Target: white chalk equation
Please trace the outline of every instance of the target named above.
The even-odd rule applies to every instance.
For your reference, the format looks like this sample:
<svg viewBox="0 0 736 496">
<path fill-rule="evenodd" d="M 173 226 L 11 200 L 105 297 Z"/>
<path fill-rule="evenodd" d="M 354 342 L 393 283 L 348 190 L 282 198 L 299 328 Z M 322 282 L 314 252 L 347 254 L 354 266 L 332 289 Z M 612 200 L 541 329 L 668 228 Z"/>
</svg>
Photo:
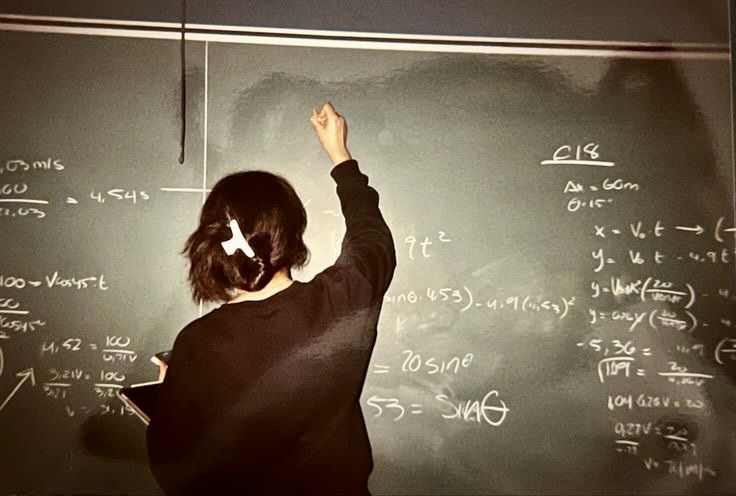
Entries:
<svg viewBox="0 0 736 496">
<path fill-rule="evenodd" d="M 54 364 L 63 363 L 68 365 L 46 367 L 44 376 L 40 381 L 42 395 L 55 403 L 60 403 L 67 418 L 71 418 L 80 415 L 130 415 L 130 411 L 122 405 L 117 393 L 129 379 L 125 370 L 138 359 L 138 352 L 129 347 L 134 343 L 130 336 L 109 334 L 97 340 L 74 337 L 43 341 L 39 347 L 39 356 L 44 360 L 51 360 Z M 91 362 L 100 365 L 91 367 L 82 365 Z"/>
<path fill-rule="evenodd" d="M 425 235 L 420 242 L 415 235 L 411 235 L 404 237 L 404 242 L 407 246 L 409 260 L 422 259 L 427 259 L 431 257 L 430 245 L 431 246 L 435 244 L 450 243 L 453 241 L 452 240 L 445 231 L 437 231 L 436 235 Z"/>
<path fill-rule="evenodd" d="M 46 326 L 47 321 L 32 316 L 30 310 L 24 308 L 19 300 L 9 297 L 2 297 L 0 300 L 0 339 L 10 339 L 13 335 L 31 333 Z"/>
<path fill-rule="evenodd" d="M 627 379 L 642 378 L 648 376 L 647 367 L 637 365 L 637 357 L 633 356 L 611 356 L 599 360 L 597 367 L 597 373 L 600 384 L 608 382 L 611 377 L 619 377 Z M 690 372 L 687 367 L 679 365 L 676 361 L 669 361 L 671 369 L 664 371 L 659 371 L 655 372 L 656 375 L 666 378 L 671 383 L 677 385 L 689 385 L 700 386 L 704 385 L 706 381 L 714 378 L 714 374 L 710 374 L 695 372 Z M 643 350 L 640 356 L 651 356 L 651 352 L 647 353 Z"/>
<path fill-rule="evenodd" d="M 15 158 L 7 160 L 0 164 L 0 175 L 14 173 L 37 172 L 51 171 L 56 172 L 63 171 L 65 168 L 62 158 L 59 158 L 49 157 L 35 160 L 27 160 Z"/>
<path fill-rule="evenodd" d="M 41 279 L 29 278 L 16 275 L 0 274 L 0 289 L 15 289 L 20 290 L 43 287 L 49 289 L 58 288 L 82 290 L 87 289 L 97 289 L 103 291 L 109 289 L 104 274 L 80 277 L 62 275 L 58 270 L 45 275 Z"/>
<path fill-rule="evenodd" d="M 694 439 L 698 432 L 693 433 L 691 427 L 680 422 L 673 421 L 647 422 L 630 422 L 616 421 L 613 430 L 616 437 L 614 441 L 614 448 L 617 453 L 629 455 L 638 455 L 640 446 L 652 437 L 656 441 L 664 442 L 667 450 L 677 455 L 688 454 L 698 456 L 698 446 Z"/>
<path fill-rule="evenodd" d="M 77 337 L 69 337 L 62 340 L 43 341 L 40 347 L 40 355 L 55 355 L 61 353 L 73 353 L 85 351 L 93 351 L 97 352 L 103 362 L 121 363 L 132 363 L 136 361 L 139 353 L 126 347 L 130 344 L 130 337 L 110 336 L 106 336 L 104 345 Z"/>
<path fill-rule="evenodd" d="M 489 425 L 493 427 L 498 427 L 505 421 L 510 409 L 507 405 L 499 396 L 499 392 L 495 390 L 490 390 L 480 399 L 457 400 L 444 394 L 438 394 L 434 396 L 433 401 L 429 406 L 444 419 L 480 425 Z M 385 398 L 374 395 L 369 397 L 366 403 L 371 409 L 374 417 L 386 416 L 395 422 L 409 416 L 425 414 L 425 405 L 421 403 L 404 403 L 396 398 Z"/>
<path fill-rule="evenodd" d="M 401 365 L 396 369 L 403 373 L 423 373 L 428 375 L 445 374 L 456 375 L 464 370 L 468 369 L 471 365 L 475 356 L 473 353 L 442 358 L 435 356 L 429 356 L 414 352 L 413 350 L 407 349 L 400 353 L 404 356 Z M 391 365 L 373 364 L 373 374 L 388 374 L 393 370 Z"/>
<path fill-rule="evenodd" d="M 697 397 L 673 397 L 665 394 L 631 393 L 626 393 L 622 394 L 609 394 L 606 401 L 607 408 L 612 411 L 621 409 L 630 411 L 635 410 L 692 410 L 704 415 L 710 415 L 712 412 L 709 405 L 703 400 Z"/>
<path fill-rule="evenodd" d="M 605 294 L 617 297 L 624 296 L 631 296 L 643 302 L 651 301 L 672 303 L 686 309 L 692 308 L 696 300 L 697 294 L 692 284 L 688 283 L 679 283 L 650 276 L 629 281 L 621 277 L 611 276 L 607 281 L 591 281 L 592 298 L 598 298 Z"/>
<path fill-rule="evenodd" d="M 647 422 L 635 418 L 616 422 L 611 443 L 613 450 L 622 456 L 644 457 L 642 466 L 648 471 L 661 471 L 665 475 L 702 480 L 718 474 L 698 457 L 701 447 L 696 444 L 692 429 L 704 428 L 696 419 L 715 413 L 703 389 L 727 377 L 736 361 L 736 336 L 723 334 L 736 328 L 736 317 L 732 310 L 736 295 L 725 278 L 718 278 L 717 288 L 711 283 L 710 274 L 719 276 L 736 264 L 736 225 L 731 214 L 701 216 L 660 209 L 652 199 L 672 196 L 665 181 L 641 181 L 610 154 L 606 156 L 596 140 L 552 148 L 552 156 L 539 164 L 565 174 L 558 183 L 559 198 L 565 199 L 559 210 L 588 220 L 578 228 L 591 236 L 580 248 L 580 255 L 588 254 L 591 274 L 589 293 L 580 295 L 587 311 L 583 334 L 575 340 L 576 349 L 590 358 L 590 376 L 606 390 L 605 404 L 611 415 L 662 415 L 688 419 L 689 424 Z M 664 457 L 648 456 L 664 449 L 671 454 Z M 641 202 L 646 208 L 640 210 L 648 217 L 634 211 Z M 652 393 L 635 391 L 637 387 L 646 388 Z M 618 214 L 625 210 L 629 220 Z M 647 436 L 657 440 L 647 443 Z M 622 392 L 622 386 L 633 392 Z"/>
<path fill-rule="evenodd" d="M 665 475 L 677 477 L 681 479 L 692 478 L 701 481 L 717 476 L 718 472 L 710 466 L 698 460 L 689 461 L 685 461 L 681 459 L 672 459 L 658 460 L 648 456 L 643 462 L 644 468 L 648 471 L 660 472 Z"/>
<path fill-rule="evenodd" d="M 665 329 L 673 329 L 679 331 L 684 331 L 691 334 L 700 327 L 709 327 L 708 322 L 699 322 L 696 316 L 688 310 L 663 308 L 657 308 L 645 311 L 631 310 L 622 310 L 602 311 L 589 307 L 588 312 L 590 317 L 589 324 L 594 325 L 608 321 L 622 323 L 628 332 L 633 332 L 646 326 L 650 329 L 656 330 Z"/>
<path fill-rule="evenodd" d="M 0 183 L 0 218 L 39 219 L 46 217 L 47 213 L 44 207 L 50 204 L 49 199 L 36 197 L 30 193 L 28 183 L 23 181 Z M 45 158 L 37 160 L 9 159 L 0 164 L 0 176 L 7 174 L 18 174 L 48 171 L 63 171 L 65 167 L 61 159 L 55 158 Z"/>
<path fill-rule="evenodd" d="M 608 206 L 614 203 L 615 197 L 606 195 L 621 192 L 637 192 L 641 189 L 638 183 L 627 181 L 621 178 L 607 178 L 603 179 L 600 183 L 585 185 L 579 182 L 569 180 L 563 188 L 563 193 L 576 195 L 567 201 L 566 208 L 567 212 L 574 212 L 588 210 L 598 210 Z"/>
<path fill-rule="evenodd" d="M 662 238 L 669 234 L 675 235 L 679 234 L 681 240 L 690 237 L 695 240 L 707 236 L 720 243 L 736 238 L 736 226 L 732 226 L 727 223 L 726 217 L 720 216 L 712 225 L 706 222 L 694 224 L 676 224 L 668 226 L 660 219 L 649 223 L 639 220 L 632 222 L 625 226 L 615 225 L 593 224 L 594 237 L 607 239 L 613 237 L 628 237 L 641 240 L 652 238 Z"/>
<path fill-rule="evenodd" d="M 627 180 L 623 178 L 606 176 L 602 180 L 594 181 L 589 184 L 576 180 L 568 180 L 561 191 L 567 195 L 575 195 L 567 200 L 566 211 L 570 212 L 589 211 L 595 211 L 607 208 L 614 203 L 616 194 L 631 192 L 635 193 L 640 191 L 641 187 L 639 183 Z M 589 142 L 584 144 L 570 145 L 562 145 L 553 152 L 551 159 L 541 160 L 540 165 L 548 167 L 553 166 L 585 166 L 593 168 L 612 168 L 617 164 L 613 161 L 601 159 L 600 145 L 594 142 Z"/>
<path fill-rule="evenodd" d="M 0 182 L 0 218 L 29 218 L 42 219 L 48 216 L 47 207 L 55 204 L 70 205 L 114 203 L 128 203 L 134 205 L 151 199 L 151 194 L 145 190 L 134 188 L 108 187 L 93 188 L 87 193 L 80 195 L 73 193 L 63 195 L 62 199 L 40 198 L 32 193 L 27 181 Z M 13 178 L 9 174 L 33 173 L 39 171 L 51 171 L 60 172 L 67 169 L 61 159 L 48 158 L 43 160 L 28 161 L 20 159 L 7 160 L 0 165 L 0 178 L 5 173 L 9 179 Z"/>
<path fill-rule="evenodd" d="M 129 190 L 118 188 L 115 188 L 104 191 L 98 190 L 94 190 L 90 193 L 89 197 L 99 203 L 104 203 L 107 201 L 127 201 L 133 204 L 150 199 L 150 195 L 146 191 L 133 189 Z M 67 199 L 67 203 L 79 203 L 74 198 L 72 202 Z"/>
<path fill-rule="evenodd" d="M 38 329 L 45 327 L 47 323 L 45 320 L 37 319 L 15 318 L 4 315 L 0 311 L 0 339 L 10 339 L 12 334 L 22 334 L 35 332 Z"/>
<path fill-rule="evenodd" d="M 611 339 L 592 338 L 579 342 L 575 345 L 580 348 L 589 349 L 607 356 L 611 355 L 618 356 L 625 356 L 629 357 L 639 355 L 646 357 L 652 356 L 652 349 L 649 347 L 638 348 L 632 340 L 624 341 L 617 339 Z"/>
<path fill-rule="evenodd" d="M 439 288 L 428 287 L 424 289 L 397 293 L 393 292 L 386 293 L 383 300 L 384 304 L 397 305 L 413 305 L 423 303 L 433 304 L 444 303 L 460 306 L 460 312 L 465 312 L 471 309 L 496 312 L 504 311 L 528 313 L 550 313 L 563 320 L 575 304 L 576 296 L 549 298 L 538 295 L 514 295 L 491 298 L 485 297 L 478 297 L 467 285 L 460 288 L 449 287 Z"/>
</svg>

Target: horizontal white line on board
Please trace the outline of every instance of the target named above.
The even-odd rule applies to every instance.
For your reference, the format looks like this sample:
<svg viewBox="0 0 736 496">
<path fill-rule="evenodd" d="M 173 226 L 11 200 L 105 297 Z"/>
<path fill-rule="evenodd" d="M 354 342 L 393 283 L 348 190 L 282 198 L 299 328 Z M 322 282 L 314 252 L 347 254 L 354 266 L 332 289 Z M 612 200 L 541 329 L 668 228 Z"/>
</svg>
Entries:
<svg viewBox="0 0 736 496">
<path fill-rule="evenodd" d="M 127 20 L 103 19 L 81 18 L 54 16 L 41 16 L 17 14 L 0 14 L 0 19 L 37 22 L 62 22 L 88 24 L 96 24 L 119 25 L 134 26 L 151 27 L 168 28 L 174 26 L 180 26 L 180 24 L 174 23 Z"/>
<path fill-rule="evenodd" d="M 614 44 L 623 46 L 671 48 L 695 48 L 726 49 L 729 44 L 721 43 L 643 41 L 598 40 L 542 38 L 467 36 L 373 32 L 265 27 L 188 23 L 184 23 L 187 29 L 199 30 L 268 33 L 279 35 L 318 36 L 393 39 L 494 43 L 522 43 L 526 44 L 583 45 L 597 46 Z M 15 14 L 0 14 L 0 19 L 17 21 L 91 24 L 172 29 L 180 29 L 182 23 L 125 20 L 23 15 Z"/>
<path fill-rule="evenodd" d="M 592 46 L 613 45 L 640 47 L 679 48 L 726 49 L 728 45 L 716 43 L 670 42 L 657 42 L 635 41 L 568 39 L 545 38 L 460 36 L 417 34 L 341 31 L 251 27 L 187 24 L 192 29 L 231 31 L 246 31 L 290 35 L 351 37 L 362 38 L 421 40 L 434 41 L 447 41 L 489 43 L 542 44 L 561 45 L 588 45 Z"/>
<path fill-rule="evenodd" d="M 193 192 L 197 193 L 206 192 L 210 192 L 211 190 L 210 189 L 194 188 L 189 188 L 169 187 L 164 187 L 160 188 L 161 191 L 170 192 Z"/>
<path fill-rule="evenodd" d="M 602 161 L 588 160 L 577 160 L 573 159 L 567 160 L 560 159 L 558 160 L 545 160 L 541 162 L 541 165 L 586 165 L 606 167 L 612 167 L 616 164 L 613 162 Z"/>
<path fill-rule="evenodd" d="M 47 204 L 50 202 L 45 200 L 25 199 L 0 199 L 0 202 L 7 203 L 22 203 L 43 204 Z"/>
<path fill-rule="evenodd" d="M 248 35 L 235 33 L 186 32 L 187 41 L 202 41 L 270 45 L 409 51 L 460 53 L 474 53 L 520 55 L 614 57 L 648 59 L 696 59 L 729 60 L 728 45 L 711 44 L 704 47 L 722 51 L 687 51 L 704 46 L 691 44 L 644 44 L 618 42 L 555 40 L 530 40 L 508 38 L 482 39 L 490 45 L 462 45 L 463 41 L 473 41 L 472 37 L 448 37 L 459 44 L 431 43 L 432 39 L 440 41 L 437 37 L 431 38 L 386 35 L 374 36 L 375 40 L 323 38 L 291 38 L 280 36 L 273 30 L 262 30 L 275 36 Z M 8 23 L 0 22 L 0 30 L 45 33 L 73 34 L 156 39 L 180 40 L 181 33 L 177 31 L 162 31 L 122 28 L 116 28 Z M 600 48 L 612 45 L 651 48 L 651 50 Z M 422 42 L 381 41 L 381 37 L 387 39 L 405 38 Z M 336 36 L 334 32 L 311 31 L 310 35 L 331 36 Z M 354 38 L 370 38 L 369 33 L 353 33 Z M 522 46 L 533 42 L 553 46 Z M 497 46 L 492 44 L 502 42 L 520 46 Z M 673 51 L 658 51 L 665 46 Z M 567 43 L 577 48 L 559 46 Z M 579 45 L 591 46 L 585 49 Z M 240 32 L 246 28 L 237 28 Z M 194 25 L 188 25 L 191 30 Z"/>
<path fill-rule="evenodd" d="M 682 372 L 658 372 L 658 375 L 665 376 L 670 377 L 668 376 L 675 377 L 689 377 L 710 378 L 714 378 L 714 376 L 709 374 L 696 373 Z"/>
</svg>

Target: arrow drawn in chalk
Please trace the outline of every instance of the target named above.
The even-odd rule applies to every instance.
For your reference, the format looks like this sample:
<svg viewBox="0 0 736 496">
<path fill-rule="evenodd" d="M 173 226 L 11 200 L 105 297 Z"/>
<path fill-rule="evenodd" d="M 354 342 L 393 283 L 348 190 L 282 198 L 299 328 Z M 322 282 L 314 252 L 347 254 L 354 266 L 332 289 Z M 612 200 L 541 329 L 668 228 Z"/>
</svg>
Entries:
<svg viewBox="0 0 736 496">
<path fill-rule="evenodd" d="M 684 231 L 695 232 L 696 235 L 701 235 L 705 230 L 702 226 L 698 225 L 697 225 L 693 227 L 683 226 L 675 226 L 675 229 L 678 230 Z"/>
<path fill-rule="evenodd" d="M 7 397 L 0 406 L 0 410 L 1 412 L 4 408 L 25 382 L 30 378 L 31 384 L 33 386 L 35 386 L 35 379 L 33 367 L 19 372 L 15 374 L 17 377 L 21 377 L 21 379 L 16 386 Z"/>
</svg>

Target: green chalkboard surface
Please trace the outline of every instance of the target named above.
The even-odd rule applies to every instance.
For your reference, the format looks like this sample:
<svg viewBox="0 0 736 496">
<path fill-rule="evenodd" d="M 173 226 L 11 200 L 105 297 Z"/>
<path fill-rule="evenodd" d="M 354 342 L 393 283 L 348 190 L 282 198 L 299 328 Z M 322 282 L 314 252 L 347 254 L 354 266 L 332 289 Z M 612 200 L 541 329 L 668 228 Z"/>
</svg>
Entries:
<svg viewBox="0 0 736 496">
<path fill-rule="evenodd" d="M 177 41 L 54 34 L 0 32 L 0 230 L 0 454 L 0 492 L 41 493 L 151 494 L 159 491 L 147 468 L 144 427 L 114 395 L 122 385 L 156 379 L 151 355 L 169 347 L 180 328 L 209 308 L 190 301 L 180 249 L 194 226 L 207 188 L 225 174 L 244 169 L 266 169 L 287 176 L 306 205 L 311 262 L 296 278 L 308 280 L 335 260 L 345 228 L 327 162 L 307 121 L 311 109 L 329 99 L 348 120 L 350 148 L 377 190 L 397 248 L 398 268 L 384 302 L 377 343 L 361 399 L 376 462 L 370 485 L 376 494 L 729 494 L 736 492 L 736 262 L 729 59 L 706 54 L 625 56 L 597 52 L 585 55 L 486 53 L 268 45 L 187 41 L 187 160 L 179 165 L 179 63 Z"/>
</svg>

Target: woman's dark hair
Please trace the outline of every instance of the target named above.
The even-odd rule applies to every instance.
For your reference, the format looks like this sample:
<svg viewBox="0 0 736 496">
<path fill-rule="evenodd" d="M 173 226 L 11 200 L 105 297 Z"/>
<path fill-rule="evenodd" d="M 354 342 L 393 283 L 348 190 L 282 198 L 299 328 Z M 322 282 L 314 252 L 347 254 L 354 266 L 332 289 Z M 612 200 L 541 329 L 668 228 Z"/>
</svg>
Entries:
<svg viewBox="0 0 736 496">
<path fill-rule="evenodd" d="M 189 278 L 193 298 L 208 301 L 225 301 L 231 298 L 236 287 L 246 291 L 257 291 L 266 286 L 274 274 L 283 268 L 293 269 L 304 266 L 309 257 L 309 252 L 302 238 L 307 222 L 306 213 L 303 205 L 290 183 L 283 177 L 262 171 L 247 171 L 228 175 L 217 182 L 203 205 L 198 228 L 188 237 L 183 252 L 190 261 Z M 236 219 L 244 237 L 255 253 L 254 257 L 250 258 L 240 250 L 228 256 L 221 243 L 233 238 L 229 225 L 230 219 Z"/>
</svg>

